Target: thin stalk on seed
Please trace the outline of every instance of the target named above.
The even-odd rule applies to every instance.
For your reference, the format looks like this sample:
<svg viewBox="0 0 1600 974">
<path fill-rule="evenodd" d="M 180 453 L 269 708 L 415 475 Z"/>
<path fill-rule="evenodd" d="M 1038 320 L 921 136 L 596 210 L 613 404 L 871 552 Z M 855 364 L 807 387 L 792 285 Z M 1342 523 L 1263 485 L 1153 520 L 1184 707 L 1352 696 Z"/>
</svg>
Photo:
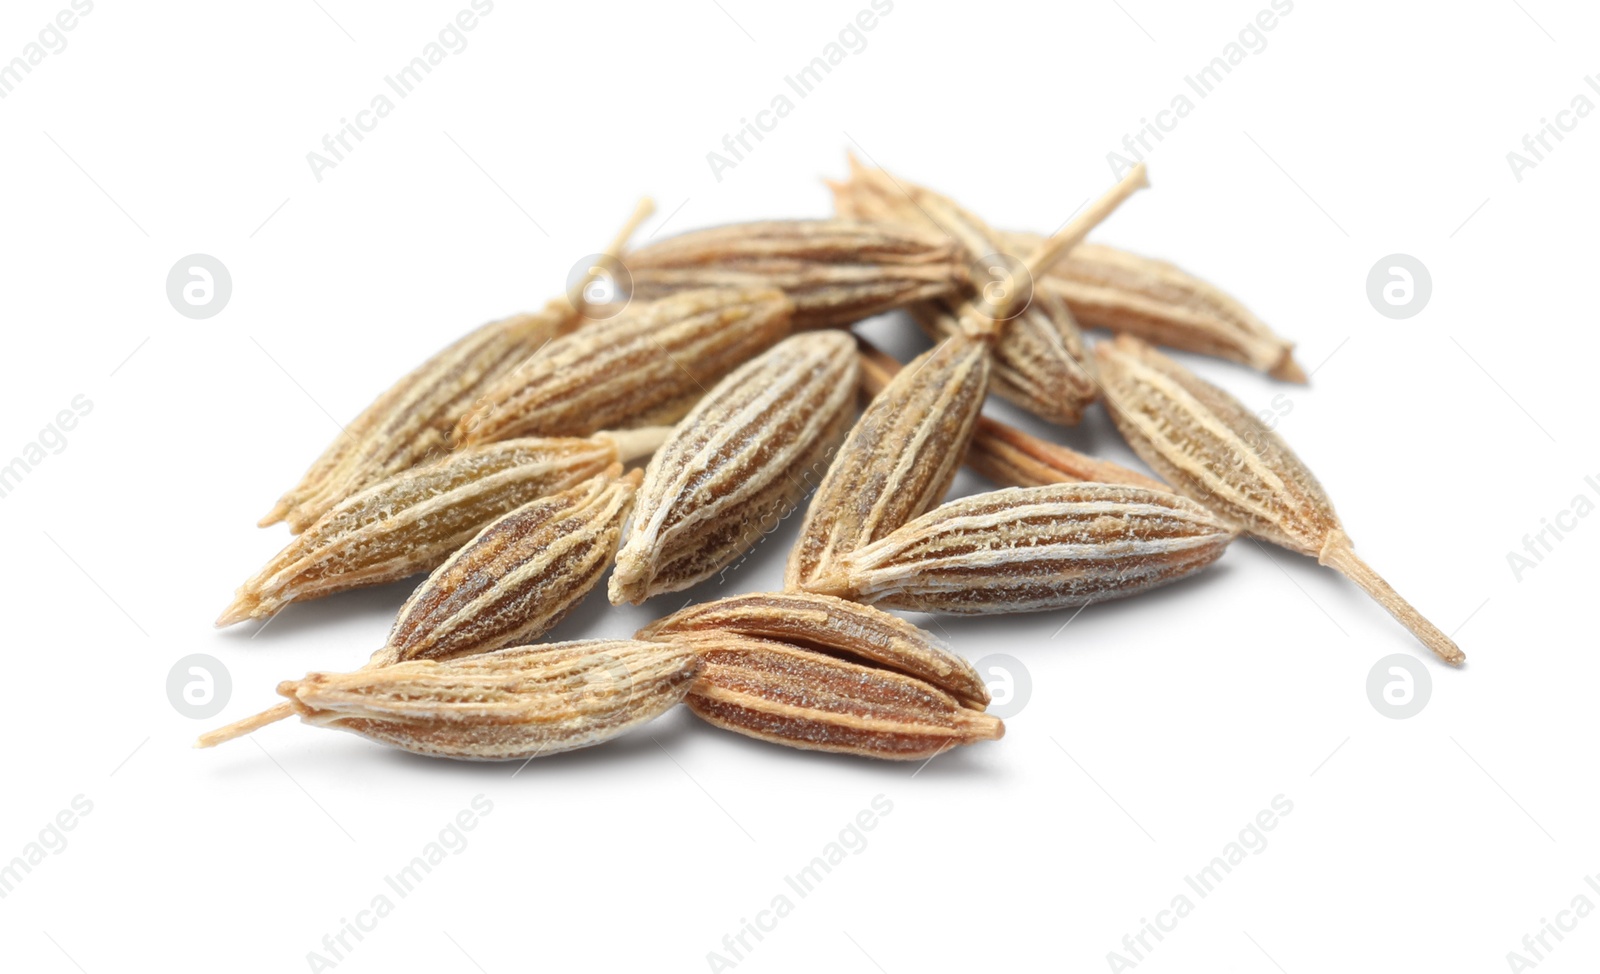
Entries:
<svg viewBox="0 0 1600 974">
<path fill-rule="evenodd" d="M 1030 280 L 1037 279 L 1053 267 L 1136 192 L 1149 186 L 1146 166 L 1140 162 L 1121 180 L 1048 238 L 1024 261 L 1023 270 Z M 1012 287 L 1003 302 L 987 313 L 979 310 L 972 302 L 965 303 L 958 313 L 964 328 L 974 335 L 999 335 L 1010 321 L 1032 296 L 1032 287 Z"/>
</svg>

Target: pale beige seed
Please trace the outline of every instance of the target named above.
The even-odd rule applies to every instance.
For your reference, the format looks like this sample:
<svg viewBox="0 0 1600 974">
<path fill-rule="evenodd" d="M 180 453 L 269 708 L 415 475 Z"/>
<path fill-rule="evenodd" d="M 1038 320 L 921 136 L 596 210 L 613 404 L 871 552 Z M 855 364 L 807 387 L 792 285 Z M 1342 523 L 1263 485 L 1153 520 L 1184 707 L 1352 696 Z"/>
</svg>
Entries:
<svg viewBox="0 0 1600 974">
<path fill-rule="evenodd" d="M 385 646 L 373 654 L 364 669 L 384 668 L 413 661 L 458 659 L 538 638 L 559 622 L 599 581 L 612 560 L 640 473 L 618 479 L 623 466 L 614 463 L 606 472 L 566 490 L 525 504 L 488 525 L 427 578 L 404 605 Z M 203 735 L 196 746 L 211 747 L 293 715 L 295 708 L 286 702 Z"/>
<path fill-rule="evenodd" d="M 288 604 L 400 579 L 436 568 L 487 524 L 525 503 L 573 486 L 602 473 L 614 464 L 647 454 L 666 438 L 669 428 L 655 427 L 579 438 L 530 438 L 466 448 L 428 465 L 401 472 L 345 500 L 296 537 L 258 573 L 244 583 L 216 623 L 220 626 L 272 615 Z"/>
<path fill-rule="evenodd" d="M 1322 486 L 1285 442 L 1238 400 L 1132 336 L 1123 336 L 1097 347 L 1108 405 L 1118 428 L 1136 452 L 1171 485 L 1250 534 L 1319 560 L 1354 580 L 1444 661 L 1459 665 L 1466 657 L 1450 638 L 1422 616 L 1356 555 Z"/>
<path fill-rule="evenodd" d="M 914 677 L 769 640 L 731 634 L 706 632 L 678 637 L 677 642 L 694 648 L 702 664 L 685 702 L 695 714 L 713 725 L 751 737 L 792 747 L 895 760 L 926 759 L 952 747 L 1001 738 L 1005 727 L 998 718 L 963 705 L 954 697 Z"/>
<path fill-rule="evenodd" d="M 418 754 L 469 760 L 521 760 L 599 744 L 662 714 L 683 699 L 700 665 L 690 647 L 670 642 L 586 641 L 509 648 L 448 661 L 420 660 L 344 673 L 312 673 L 300 680 L 281 683 L 277 689 L 307 724 L 344 730 Z M 221 743 L 209 734 L 200 746 Z"/>
<path fill-rule="evenodd" d="M 650 302 L 635 302 L 615 317 L 594 323 L 550 343 L 502 379 L 456 427 L 457 444 L 471 444 L 524 436 L 585 436 L 598 430 L 676 423 L 708 389 L 735 368 L 787 335 L 794 305 L 777 289 L 709 288 Z"/>
<path fill-rule="evenodd" d="M 678 426 L 647 467 L 626 540 L 608 585 L 612 603 L 638 602 L 661 593 L 682 590 L 717 574 L 781 521 L 821 479 L 852 418 L 858 364 L 854 343 L 847 333 L 829 331 L 793 336 L 741 367 L 713 388 Z"/>
<path fill-rule="evenodd" d="M 486 324 L 439 352 L 392 386 L 350 423 L 304 476 L 259 523 L 264 527 L 282 520 L 296 533 L 304 530 L 339 503 L 365 487 L 447 453 L 455 425 L 503 375 L 573 323 L 572 309 L 552 307 L 536 314 L 525 314 Z"/>
<path fill-rule="evenodd" d="M 794 330 L 846 325 L 918 301 L 954 295 L 965 285 L 966 264 L 956 259 L 957 248 L 944 237 L 908 228 L 845 220 L 792 220 L 736 224 L 689 232 L 649 245 L 627 255 L 634 299 L 652 300 L 687 289 L 711 286 L 767 286 L 782 289 L 795 304 Z"/>
<path fill-rule="evenodd" d="M 980 614 L 1043 611 L 1130 596 L 1182 579 L 1217 560 L 1238 531 L 1196 503 L 1171 492 L 1116 485 L 1085 483 L 996 490 L 948 502 L 843 559 L 835 574 L 819 578 L 812 587 L 847 598 L 898 609 L 956 614 Z"/>
<path fill-rule="evenodd" d="M 608 472 L 562 492 L 530 502 L 493 522 L 428 576 L 402 608 L 385 646 L 372 656 L 374 666 L 403 660 L 442 659 L 488 651 L 538 638 L 560 621 L 599 581 L 612 562 L 639 478 L 638 470 L 620 479 L 620 464 Z"/>
<path fill-rule="evenodd" d="M 868 406 L 849 433 L 812 500 L 786 568 L 785 588 L 806 589 L 810 580 L 827 571 L 841 556 L 882 536 L 940 502 L 955 477 L 986 394 L 990 362 L 987 342 L 959 333 L 915 359 Z"/>
<path fill-rule="evenodd" d="M 967 466 L 1001 487 L 1026 487 L 1065 483 L 1097 482 L 1123 484 L 1155 490 L 1171 490 L 1166 485 L 1146 475 L 1116 463 L 1087 455 L 1062 445 L 1040 439 L 1002 422 L 980 415 L 965 457 Z M 881 393 L 901 367 L 897 360 L 858 337 L 861 360 L 862 389 L 868 399 Z"/>
<path fill-rule="evenodd" d="M 1004 312 L 1004 331 L 994 350 L 993 391 L 1045 420 L 1069 425 L 1077 423 L 1098 392 L 1087 347 L 1064 301 L 1047 290 L 1032 289 L 1019 262 L 981 261 L 994 255 L 1007 256 L 1003 236 L 947 197 L 884 172 L 863 167 L 853 159 L 851 180 L 833 185 L 836 211 L 842 216 L 907 225 L 948 234 L 959 244 L 969 265 L 997 268 L 997 278 L 977 281 L 979 307 L 997 307 L 1015 301 L 1026 302 L 1020 313 Z M 913 317 L 933 338 L 942 339 L 961 329 L 960 310 L 954 302 L 924 302 L 911 308 Z"/>
<path fill-rule="evenodd" d="M 1039 285 L 1063 299 L 1081 325 L 1130 334 L 1156 344 L 1240 362 L 1284 381 L 1306 383 L 1307 376 L 1293 357 L 1294 344 L 1278 335 L 1234 297 L 1170 263 L 1102 245 L 1081 243 L 1043 277 Z M 1030 254 L 1044 239 L 1035 234 L 1007 233 L 1005 239 L 1012 253 Z"/>
<path fill-rule="evenodd" d="M 1115 462 L 1090 456 L 1062 445 L 1039 439 L 1009 425 L 985 417 L 980 419 L 966 457 L 967 466 L 1000 487 L 1033 487 L 1064 483 L 1112 483 L 1170 492 L 1170 488 L 1161 482 Z"/>
<path fill-rule="evenodd" d="M 1003 323 L 1004 332 L 994 346 L 992 392 L 1043 420 L 1061 425 L 1077 425 L 1086 407 L 1098 397 L 1098 388 L 1090 357 L 1074 323 L 1069 328 L 1061 323 L 1071 320 L 1064 303 L 1052 293 L 1035 290 L 1026 309 Z M 926 302 L 911 306 L 910 315 L 929 337 L 939 340 L 956 333 L 962 327 L 959 309 L 943 302 Z"/>
<path fill-rule="evenodd" d="M 974 667 L 919 627 L 873 607 L 821 594 L 789 592 L 738 595 L 685 608 L 638 631 L 636 639 L 674 638 L 702 633 L 720 633 L 775 641 L 795 648 L 813 650 L 851 662 L 884 669 L 919 679 L 953 696 L 967 707 L 982 711 L 990 701 L 989 691 Z"/>
<path fill-rule="evenodd" d="M 263 527 L 286 520 L 293 532 L 303 531 L 343 500 L 374 483 L 443 455 L 450 449 L 454 429 L 497 382 L 546 343 L 584 323 L 582 295 L 587 278 L 567 297 L 551 300 L 540 312 L 517 315 L 483 325 L 438 353 L 389 388 L 344 429 L 294 488 L 287 492 L 259 523 Z M 645 198 L 607 249 L 608 254 L 618 254 L 635 228 L 653 212 L 653 204 Z"/>
</svg>

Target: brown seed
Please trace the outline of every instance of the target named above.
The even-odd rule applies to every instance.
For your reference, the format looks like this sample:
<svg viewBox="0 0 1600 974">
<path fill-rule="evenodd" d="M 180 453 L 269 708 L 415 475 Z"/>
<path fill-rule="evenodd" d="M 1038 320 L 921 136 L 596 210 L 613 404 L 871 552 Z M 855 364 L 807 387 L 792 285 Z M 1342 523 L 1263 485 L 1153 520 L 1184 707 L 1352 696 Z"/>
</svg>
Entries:
<svg viewBox="0 0 1600 974">
<path fill-rule="evenodd" d="M 853 340 L 843 332 L 821 332 L 792 336 L 729 375 L 694 408 L 650 462 L 609 589 L 612 603 L 640 602 L 659 593 L 682 590 L 713 576 L 773 527 L 821 478 L 852 417 L 857 361 Z"/>
<path fill-rule="evenodd" d="M 847 437 L 814 496 L 786 568 L 785 588 L 806 589 L 809 581 L 831 569 L 836 559 L 874 540 L 938 503 L 950 486 L 964 454 L 985 395 L 989 371 L 988 343 L 959 333 L 911 362 L 867 408 Z"/>
<path fill-rule="evenodd" d="M 972 666 L 924 630 L 878 609 L 825 595 L 789 592 L 739 595 L 691 606 L 640 629 L 635 639 L 675 638 L 703 633 L 718 633 L 775 641 L 797 649 L 806 649 L 920 679 L 947 693 L 969 708 L 983 710 L 991 700 L 988 689 Z"/>
<path fill-rule="evenodd" d="M 535 314 L 525 314 L 484 325 L 433 356 L 394 385 L 351 422 L 292 490 L 285 494 L 259 524 L 264 527 L 284 519 L 295 532 L 303 531 L 343 500 L 366 487 L 447 453 L 453 428 L 478 399 L 511 368 L 561 332 L 570 323 L 571 309 L 552 308 Z"/>
<path fill-rule="evenodd" d="M 845 217 L 906 225 L 947 234 L 964 250 L 976 290 L 967 308 L 948 302 L 926 302 L 911 307 L 912 315 L 929 334 L 939 340 L 965 327 L 971 331 L 974 313 L 999 319 L 999 339 L 994 347 L 993 392 L 1048 421 L 1073 425 L 1098 394 L 1091 356 L 1067 305 L 1052 291 L 1035 287 L 1033 282 L 1135 190 L 1147 184 L 1142 165 L 1050 239 L 1048 246 L 1036 246 L 1026 261 L 1009 251 L 1005 237 L 949 198 L 878 170 L 861 167 L 852 157 L 850 181 L 833 185 L 836 212 Z"/>
<path fill-rule="evenodd" d="M 956 247 L 942 237 L 907 228 L 844 220 L 792 220 L 737 224 L 694 231 L 653 243 L 627 255 L 634 299 L 652 300 L 688 289 L 712 286 L 777 287 L 795 303 L 794 330 L 846 325 L 917 301 L 953 295 L 965 284 L 966 265 L 956 259 Z"/>
<path fill-rule="evenodd" d="M 507 648 L 449 661 L 419 660 L 345 673 L 310 673 L 303 680 L 282 682 L 278 690 L 306 723 L 349 731 L 411 752 L 431 756 L 483 761 L 527 759 L 601 743 L 659 715 L 683 699 L 700 664 L 689 647 L 669 642 L 587 641 Z M 202 738 L 198 746 L 212 746 L 231 737 L 217 731 Z"/>
<path fill-rule="evenodd" d="M 528 502 L 568 488 L 606 471 L 610 466 L 648 453 L 667 438 L 668 428 L 655 428 L 599 434 L 589 438 L 530 438 L 466 448 L 429 465 L 403 471 L 343 501 L 298 536 L 242 587 L 217 622 L 218 626 L 270 616 L 288 604 L 403 578 L 435 568 L 491 521 Z"/>
<path fill-rule="evenodd" d="M 372 655 L 364 671 L 419 660 L 449 660 L 483 653 L 541 636 L 555 625 L 596 585 L 613 557 L 639 475 L 638 470 L 619 480 L 622 466 L 616 463 L 604 473 L 569 489 L 531 502 L 494 521 L 429 576 L 406 602 L 385 646 Z M 286 702 L 203 735 L 196 745 L 207 748 L 292 716 L 296 707 Z"/>
<path fill-rule="evenodd" d="M 1012 426 L 985 416 L 979 416 L 966 457 L 966 465 L 1000 487 L 1026 487 L 1065 483 L 1097 482 L 1123 484 L 1155 490 L 1171 490 L 1161 482 L 1117 463 L 1089 456 L 1065 446 L 1034 437 Z M 861 359 L 862 388 L 868 399 L 880 393 L 902 366 L 897 360 L 858 337 Z"/>
<path fill-rule="evenodd" d="M 1170 492 L 1115 485 L 1086 483 L 997 490 L 948 502 L 843 559 L 835 574 L 815 580 L 815 590 L 898 609 L 957 614 L 977 614 L 1045 611 L 1134 595 L 1190 575 L 1216 560 L 1238 532 L 1195 502 Z"/>
<path fill-rule="evenodd" d="M 1005 728 L 998 718 L 962 705 L 956 698 L 916 678 L 778 642 L 727 633 L 701 633 L 678 637 L 678 643 L 693 647 L 702 664 L 685 702 L 694 713 L 711 724 L 754 738 L 798 748 L 898 760 L 927 759 L 951 747 L 1002 737 Z"/>
<path fill-rule="evenodd" d="M 1221 290 L 1171 264 L 1107 246 L 1087 243 L 1077 246 L 1039 281 L 1043 288 L 1064 299 L 1080 325 L 1129 334 L 1160 345 L 1215 356 L 1245 364 L 1284 381 L 1306 383 L 1307 377 L 1292 355 L 1294 344 L 1279 336 L 1238 301 Z M 1009 233 L 1004 236 L 1012 253 L 1030 254 L 1043 239 L 1033 234 Z"/>
<path fill-rule="evenodd" d="M 1460 665 L 1466 657 L 1451 639 L 1421 615 L 1356 555 L 1323 488 L 1285 442 L 1238 400 L 1137 339 L 1123 335 L 1098 347 L 1107 404 L 1119 429 L 1139 456 L 1176 488 L 1250 534 L 1314 558 L 1354 580 L 1443 660 Z"/>
<path fill-rule="evenodd" d="M 560 621 L 598 582 L 611 563 L 640 475 L 638 470 L 619 480 L 620 464 L 608 472 L 562 492 L 531 502 L 491 523 L 420 584 L 401 610 L 386 645 L 373 656 L 373 665 L 387 665 L 400 660 L 443 659 L 484 652 L 538 638 Z"/>
<path fill-rule="evenodd" d="M 636 302 L 618 315 L 553 341 L 502 379 L 456 427 L 457 443 L 470 444 L 523 436 L 584 436 L 601 429 L 670 424 L 684 416 L 711 384 L 787 335 L 793 304 L 775 289 L 712 288 L 684 293 L 653 302 Z"/>
<path fill-rule="evenodd" d="M 548 342 L 582 324 L 581 284 L 570 298 L 556 298 L 537 313 L 517 315 L 481 326 L 441 351 L 393 385 L 347 426 L 292 490 L 286 493 L 260 523 L 263 528 L 283 519 L 295 533 L 303 531 L 344 499 L 381 480 L 439 457 L 449 450 L 454 428 L 506 374 Z M 654 209 L 648 198 L 642 201 L 606 252 L 617 254 L 635 229 Z"/>
</svg>

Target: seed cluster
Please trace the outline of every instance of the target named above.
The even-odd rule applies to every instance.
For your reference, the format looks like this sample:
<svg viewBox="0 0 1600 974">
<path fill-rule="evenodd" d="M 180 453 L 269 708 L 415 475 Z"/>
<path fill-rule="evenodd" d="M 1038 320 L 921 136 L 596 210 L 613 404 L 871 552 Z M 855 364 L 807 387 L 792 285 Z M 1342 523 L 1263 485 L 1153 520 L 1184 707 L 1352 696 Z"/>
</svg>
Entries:
<svg viewBox="0 0 1600 974">
<path fill-rule="evenodd" d="M 710 724 L 775 744 L 881 758 L 916 759 L 1004 735 L 982 679 L 963 657 L 886 608 L 952 615 L 1046 611 L 1134 595 L 1187 577 L 1216 561 L 1241 533 L 1317 558 L 1357 582 L 1446 662 L 1461 664 L 1463 653 L 1357 556 L 1321 486 L 1280 437 L 1234 398 L 1145 343 L 1223 357 L 1288 381 L 1307 381 L 1286 342 L 1229 295 L 1167 263 L 1083 240 L 1146 180 L 1142 165 L 1050 238 L 995 230 L 948 197 L 853 162 L 849 180 L 833 184 L 836 219 L 766 221 L 694 231 L 629 252 L 626 241 L 651 210 L 645 202 L 606 252 L 633 280 L 630 302 L 591 308 L 582 298 L 588 278 L 540 311 L 484 325 L 428 360 L 369 405 L 262 522 L 286 521 L 297 537 L 239 590 L 217 625 L 270 617 L 288 604 L 428 572 L 370 662 L 351 673 L 314 673 L 278 686 L 287 702 L 201 737 L 208 747 L 293 715 L 421 754 L 473 760 L 518 760 L 601 743 L 682 703 Z M 536 642 L 609 575 L 610 601 L 635 604 L 712 578 L 803 503 L 805 513 L 780 592 L 743 594 L 682 608 L 621 641 Z M 1039 438 L 981 414 L 991 392 L 1052 423 L 1073 425 L 1098 401 L 1154 476 Z M 898 310 L 937 342 L 906 367 L 847 331 L 858 320 Z M 945 498 L 962 461 L 999 488 L 950 501 Z M 1080 326 L 1108 328 L 1116 339 L 1091 345 Z"/>
</svg>

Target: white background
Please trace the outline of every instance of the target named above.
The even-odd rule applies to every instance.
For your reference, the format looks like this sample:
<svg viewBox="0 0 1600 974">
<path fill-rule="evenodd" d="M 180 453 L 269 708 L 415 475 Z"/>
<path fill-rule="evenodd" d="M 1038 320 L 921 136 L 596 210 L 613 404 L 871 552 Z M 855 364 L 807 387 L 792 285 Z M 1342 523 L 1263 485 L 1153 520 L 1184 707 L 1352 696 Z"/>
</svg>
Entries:
<svg viewBox="0 0 1600 974">
<path fill-rule="evenodd" d="M 1258 409 L 1290 403 L 1278 427 L 1325 482 L 1361 552 L 1469 653 L 1461 672 L 1427 661 L 1433 698 L 1418 717 L 1392 721 L 1368 703 L 1366 674 L 1383 656 L 1426 652 L 1351 585 L 1304 558 L 1242 541 L 1203 576 L 1139 600 L 1029 617 L 943 621 L 937 628 L 971 659 L 1003 651 L 1027 664 L 1033 694 L 1004 737 L 916 768 L 786 750 L 710 729 L 680 710 L 624 741 L 515 768 L 430 761 L 288 722 L 213 752 L 189 749 L 196 732 L 272 703 L 277 680 L 360 663 L 381 641 L 408 584 L 291 608 L 265 629 L 211 630 L 229 596 L 288 536 L 252 525 L 346 421 L 390 381 L 470 326 L 545 302 L 647 192 L 661 209 L 643 235 L 747 219 L 828 213 L 821 177 L 842 174 L 847 150 L 956 197 L 997 225 L 1049 231 L 1112 179 L 1105 155 L 1180 92 L 1267 2 L 896 3 L 852 55 L 720 181 L 705 158 L 853 20 L 866 1 L 496 4 L 476 31 L 335 168 L 314 179 L 306 158 L 468 1 L 98 4 L 2 101 L 0 463 L 18 455 L 80 393 L 94 409 L 1 503 L 6 645 L 0 862 L 18 854 L 80 794 L 93 809 L 0 903 L 8 970 L 298 971 L 478 794 L 494 804 L 468 840 L 338 962 L 337 970 L 712 969 L 708 955 L 787 891 L 795 908 L 736 962 L 738 971 L 1103 970 L 1124 936 L 1187 891 L 1195 908 L 1137 967 L 1142 971 L 1507 970 L 1507 954 L 1582 893 L 1600 861 L 1594 826 L 1595 558 L 1600 518 L 1585 519 L 1519 580 L 1506 557 L 1600 480 L 1593 427 L 1595 169 L 1600 120 L 1589 116 L 1519 182 L 1505 156 L 1588 87 L 1600 14 L 1577 2 L 1297 3 L 1270 34 L 1150 155 L 1152 182 L 1096 238 L 1171 259 L 1232 291 L 1299 346 L 1312 386 L 1282 386 L 1224 362 L 1184 359 Z M 170 267 L 190 253 L 214 254 L 232 271 L 232 301 L 208 321 L 178 316 L 163 290 Z M 1432 271 L 1432 302 L 1407 321 L 1379 316 L 1365 296 L 1368 269 L 1392 252 L 1415 255 Z M 188 653 L 215 655 L 233 677 L 223 716 L 195 722 L 168 704 L 167 670 Z M 1183 884 L 1279 794 L 1294 804 L 1268 840 L 1203 901 Z M 861 847 L 802 900 L 784 885 L 878 796 L 893 805 Z M 553 636 L 622 636 L 682 598 L 618 612 L 591 598 Z M 66 3 L 13 0 L 0 13 L 0 60 L 17 56 Z M 1586 917 L 1546 954 L 1539 971 L 1590 971 L 1600 958 L 1600 916 Z M 792 522 L 717 592 L 777 585 Z M 1122 460 L 1131 457 L 1099 411 L 1065 441 Z M 921 346 L 903 320 L 869 326 L 904 354 Z"/>
</svg>

